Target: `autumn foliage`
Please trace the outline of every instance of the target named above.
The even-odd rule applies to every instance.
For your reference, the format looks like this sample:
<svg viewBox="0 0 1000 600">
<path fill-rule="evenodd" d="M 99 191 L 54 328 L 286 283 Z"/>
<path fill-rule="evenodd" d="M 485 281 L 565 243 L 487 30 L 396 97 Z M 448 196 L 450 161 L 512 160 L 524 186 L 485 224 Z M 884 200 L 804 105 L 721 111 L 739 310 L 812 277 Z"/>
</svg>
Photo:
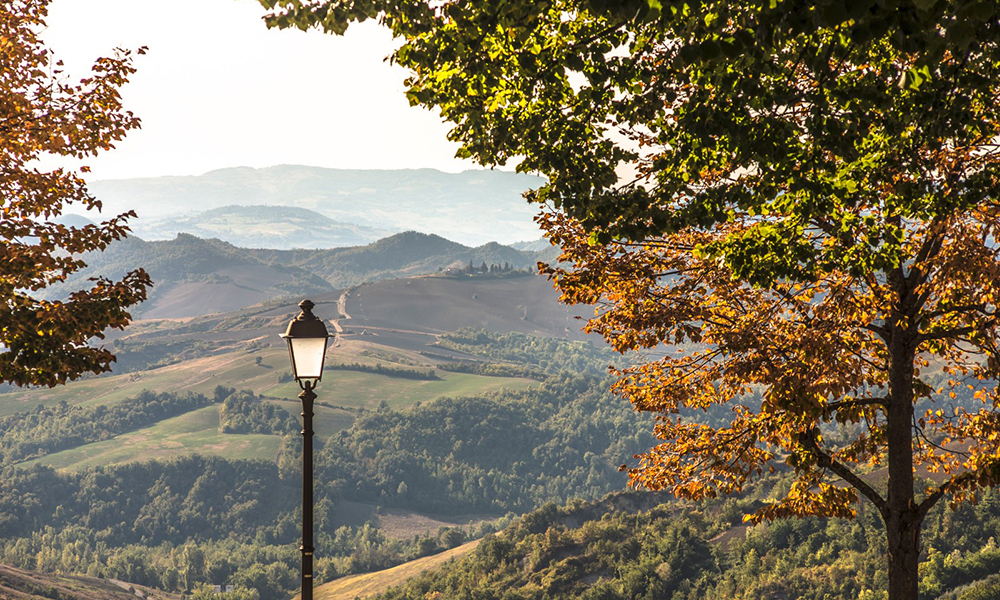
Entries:
<svg viewBox="0 0 1000 600">
<path fill-rule="evenodd" d="M 129 51 L 117 51 L 115 56 L 97 59 L 89 76 L 73 84 L 62 75 L 60 62 L 54 60 L 37 37 L 45 25 L 48 0 L 12 0 L 0 12 L 0 194 L 3 203 L 0 224 L 0 310 L 0 381 L 23 385 L 57 385 L 87 372 L 106 372 L 114 358 L 108 351 L 87 346 L 90 338 L 101 337 L 106 327 L 124 328 L 130 317 L 125 308 L 143 300 L 150 280 L 143 270 L 134 270 L 119 281 L 96 279 L 90 288 L 77 291 L 64 301 L 41 300 L 43 289 L 85 266 L 79 255 L 102 248 L 127 234 L 126 219 L 134 213 L 117 216 L 100 224 L 75 227 L 54 222 L 67 205 L 76 205 L 79 210 L 99 209 L 102 204 L 88 193 L 80 172 L 61 169 L 45 171 L 38 168 L 38 159 L 54 156 L 82 160 L 109 149 L 140 121 L 122 107 L 118 90 L 133 72 Z"/>
</svg>

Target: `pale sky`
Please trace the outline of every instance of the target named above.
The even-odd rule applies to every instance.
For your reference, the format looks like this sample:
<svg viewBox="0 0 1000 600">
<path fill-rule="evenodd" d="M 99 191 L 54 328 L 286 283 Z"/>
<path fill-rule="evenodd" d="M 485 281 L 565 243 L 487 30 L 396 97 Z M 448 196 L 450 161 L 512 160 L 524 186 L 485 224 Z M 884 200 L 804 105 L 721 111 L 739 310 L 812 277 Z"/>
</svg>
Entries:
<svg viewBox="0 0 1000 600">
<path fill-rule="evenodd" d="M 299 164 L 336 168 L 433 168 L 453 172 L 479 167 L 473 163 L 453 158 L 456 146 L 445 139 L 448 128 L 435 113 L 409 106 L 402 92 L 406 71 L 383 60 L 393 47 L 390 33 L 371 22 L 352 27 L 344 37 L 312 32 L 268 30 L 261 20 L 264 10 L 255 0 L 52 0 L 48 28 L 43 37 L 74 78 L 85 76 L 95 57 L 106 55 L 115 47 L 135 48 L 148 45 L 148 54 L 136 57 L 137 72 L 122 92 L 126 107 L 142 119 L 142 129 L 133 132 L 114 150 L 83 162 L 94 169 L 88 180 L 170 175 L 195 175 L 219 168 L 238 166 L 264 167 L 279 164 Z"/>
</svg>

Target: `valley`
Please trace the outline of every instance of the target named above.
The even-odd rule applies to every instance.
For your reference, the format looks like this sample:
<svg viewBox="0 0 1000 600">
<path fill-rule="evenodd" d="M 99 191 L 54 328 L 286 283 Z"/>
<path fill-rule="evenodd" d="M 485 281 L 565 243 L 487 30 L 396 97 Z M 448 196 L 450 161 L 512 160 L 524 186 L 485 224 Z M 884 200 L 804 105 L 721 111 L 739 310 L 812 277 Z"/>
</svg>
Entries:
<svg viewBox="0 0 1000 600">
<path fill-rule="evenodd" d="M 110 599 L 129 586 L 143 586 L 149 598 L 212 597 L 212 584 L 236 585 L 222 600 L 288 599 L 298 586 L 299 388 L 291 379 L 282 333 L 300 298 L 275 288 L 272 298 L 260 292 L 276 282 L 315 281 L 303 287 L 337 336 L 331 342 L 316 409 L 317 599 L 415 600 L 472 597 L 632 600 L 649 593 L 674 598 L 857 597 L 878 584 L 880 543 L 875 512 L 862 510 L 855 522 L 816 518 L 748 527 L 741 519 L 791 484 L 785 467 L 731 498 L 684 502 L 648 492 L 620 493 L 627 480 L 617 467 L 653 443 L 651 419 L 608 392 L 607 366 L 628 363 L 579 330 L 583 310 L 560 304 L 551 283 L 524 270 L 537 254 L 490 246 L 479 249 L 498 262 L 469 258 L 469 249 L 422 234 L 403 233 L 369 246 L 342 251 L 251 251 L 189 236 L 152 244 L 133 242 L 144 254 L 113 256 L 93 272 L 146 255 L 165 285 L 125 331 L 109 331 L 102 342 L 119 357 L 111 373 L 52 387 L 0 393 L 0 562 L 9 566 L 13 590 L 64 589 L 49 573 L 77 573 L 81 594 Z M 991 522 L 1000 526 L 1000 502 L 994 494 L 956 518 L 942 508 L 931 513 L 927 571 L 936 574 L 936 590 L 995 589 L 989 569 L 1000 568 L 1000 555 L 990 543 Z M 169 283 L 176 259 L 195 265 L 201 279 Z M 360 284 L 338 279 L 350 270 L 381 275 Z M 710 409 L 696 418 L 716 426 L 726 423 L 727 414 Z M 276 265 L 285 260 L 300 265 L 277 277 Z M 209 292 L 215 287 L 233 292 L 225 303 Z"/>
<path fill-rule="evenodd" d="M 607 446 L 614 438 L 588 426 L 581 440 L 540 450 L 549 430 L 584 391 L 585 403 L 605 403 L 596 378 L 560 372 L 558 357 L 595 364 L 589 371 L 603 374 L 609 357 L 573 330 L 575 311 L 559 304 L 550 283 L 499 260 L 491 276 L 465 256 L 447 258 L 448 270 L 425 260 L 415 276 L 339 288 L 321 286 L 310 295 L 337 334 L 330 348 L 316 412 L 318 536 L 326 558 L 320 564 L 326 578 L 375 570 L 475 539 L 547 499 L 599 494 L 621 484 L 612 463 L 582 458 L 600 446 L 584 441 L 597 434 Z M 70 538 L 87 550 L 56 568 L 115 576 L 114 559 L 139 543 L 147 557 L 129 554 L 128 581 L 181 591 L 211 582 L 210 562 L 183 579 L 179 553 L 195 538 L 206 557 L 222 550 L 225 530 L 254 557 L 261 551 L 278 552 L 295 541 L 294 492 L 299 465 L 297 428 L 271 416 L 275 410 L 296 422 L 300 406 L 280 333 L 297 310 L 295 299 L 251 304 L 259 298 L 249 288 L 235 311 L 212 312 L 200 303 L 189 316 L 139 319 L 124 331 L 110 331 L 103 342 L 119 357 L 112 372 L 52 388 L 10 390 L 0 395 L 0 421 L 6 429 L 0 451 L 8 478 L 0 486 L 0 515 L 21 514 L 15 521 L 0 519 L 0 562 L 42 568 L 41 562 L 19 559 L 26 538 L 54 551 Z M 239 264 L 261 283 L 272 277 L 256 255 L 215 242 L 179 237 L 186 251 L 167 246 L 160 264 L 201 264 L 207 274 Z M 228 579 L 248 585 L 255 565 L 294 572 L 295 555 L 218 566 Z M 557 359 L 546 369 L 532 359 L 497 360 L 478 345 L 493 340 Z M 405 235 L 381 244 L 411 258 L 434 255 L 427 236 Z M 281 574 L 252 587 L 264 598 L 278 598 L 295 584 Z M 78 500 L 24 502 L 55 485 Z M 635 418 L 619 408 L 620 416 L 598 427 L 604 431 Z M 109 491 L 90 487 L 94 477 L 119 490 L 101 501 Z M 148 302 L 162 309 L 169 290 Z M 497 249 L 497 258 L 512 258 L 518 251 Z M 96 551 L 98 539 L 109 546 L 106 554 Z M 128 261 L 108 251 L 109 262 Z M 143 406 L 166 406 L 154 415 Z"/>
</svg>

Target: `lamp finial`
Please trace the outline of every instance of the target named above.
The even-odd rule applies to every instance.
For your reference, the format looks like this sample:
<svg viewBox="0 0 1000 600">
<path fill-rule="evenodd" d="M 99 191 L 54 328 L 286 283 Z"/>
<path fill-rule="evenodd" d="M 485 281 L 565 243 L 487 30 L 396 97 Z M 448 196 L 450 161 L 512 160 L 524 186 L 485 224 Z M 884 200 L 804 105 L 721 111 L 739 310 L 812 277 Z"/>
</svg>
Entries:
<svg viewBox="0 0 1000 600">
<path fill-rule="evenodd" d="M 298 320 L 317 320 L 318 318 L 311 312 L 315 305 L 310 299 L 306 299 L 298 304 L 302 312 L 295 318 Z"/>
</svg>

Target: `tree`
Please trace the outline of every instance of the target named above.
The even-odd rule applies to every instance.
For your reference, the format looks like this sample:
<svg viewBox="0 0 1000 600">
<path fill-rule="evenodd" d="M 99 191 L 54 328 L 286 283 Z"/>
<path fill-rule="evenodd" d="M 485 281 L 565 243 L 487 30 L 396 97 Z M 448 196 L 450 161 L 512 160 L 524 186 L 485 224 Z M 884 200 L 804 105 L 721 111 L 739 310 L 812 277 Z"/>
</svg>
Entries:
<svg viewBox="0 0 1000 600">
<path fill-rule="evenodd" d="M 0 298 L 5 308 L 0 314 L 0 381 L 23 385 L 52 386 L 78 377 L 83 373 L 108 371 L 114 356 L 106 350 L 87 346 L 88 340 L 102 337 L 105 328 L 123 328 L 131 318 L 126 308 L 143 300 L 151 280 L 142 269 L 130 272 L 117 282 L 98 278 L 89 289 L 75 291 L 65 302 L 40 298 L 46 288 L 85 266 L 79 255 L 101 249 L 127 234 L 126 220 L 133 212 L 117 216 L 98 225 L 70 226 L 56 222 L 66 205 L 76 204 L 86 209 L 100 209 L 101 203 L 88 193 L 80 173 L 62 168 L 43 173 L 35 161 L 50 155 L 82 160 L 110 148 L 130 130 L 139 127 L 139 120 L 121 106 L 118 89 L 134 71 L 129 52 L 118 50 L 114 57 L 97 59 L 90 76 L 75 84 L 67 82 L 60 71 L 61 62 L 55 62 L 36 36 L 45 26 L 48 0 L 12 0 L 0 13 L 0 129 L 0 194 L 3 204 L 0 226 Z"/>
<path fill-rule="evenodd" d="M 267 25 L 344 31 L 350 22 L 379 17 L 403 42 L 392 58 L 414 72 L 407 82 L 410 102 L 434 108 L 455 125 L 449 136 L 462 144 L 459 154 L 493 166 L 517 159 L 517 170 L 541 173 L 549 182 L 529 196 L 547 207 L 539 222 L 563 249 L 560 265 L 544 267 L 568 301 L 599 305 L 588 325 L 621 352 L 664 347 L 665 358 L 620 371 L 615 389 L 640 410 L 656 413 L 659 440 L 629 471 L 633 484 L 695 498 L 739 491 L 747 480 L 783 461 L 799 476 L 788 494 L 749 517 L 756 520 L 798 515 L 854 516 L 859 494 L 876 506 L 886 526 L 890 599 L 916 598 L 920 525 L 928 510 L 945 495 L 955 504 L 1000 481 L 1000 425 L 996 305 L 1000 289 L 996 103 L 1000 94 L 1000 31 L 996 3 L 960 0 L 860 0 L 856 2 L 624 0 L 441 2 L 260 0 L 271 10 Z M 732 410 L 730 423 L 714 428 L 698 420 L 699 411 L 721 406 Z M 942 473 L 944 481 L 925 489 L 914 481 L 915 466 Z"/>
</svg>

